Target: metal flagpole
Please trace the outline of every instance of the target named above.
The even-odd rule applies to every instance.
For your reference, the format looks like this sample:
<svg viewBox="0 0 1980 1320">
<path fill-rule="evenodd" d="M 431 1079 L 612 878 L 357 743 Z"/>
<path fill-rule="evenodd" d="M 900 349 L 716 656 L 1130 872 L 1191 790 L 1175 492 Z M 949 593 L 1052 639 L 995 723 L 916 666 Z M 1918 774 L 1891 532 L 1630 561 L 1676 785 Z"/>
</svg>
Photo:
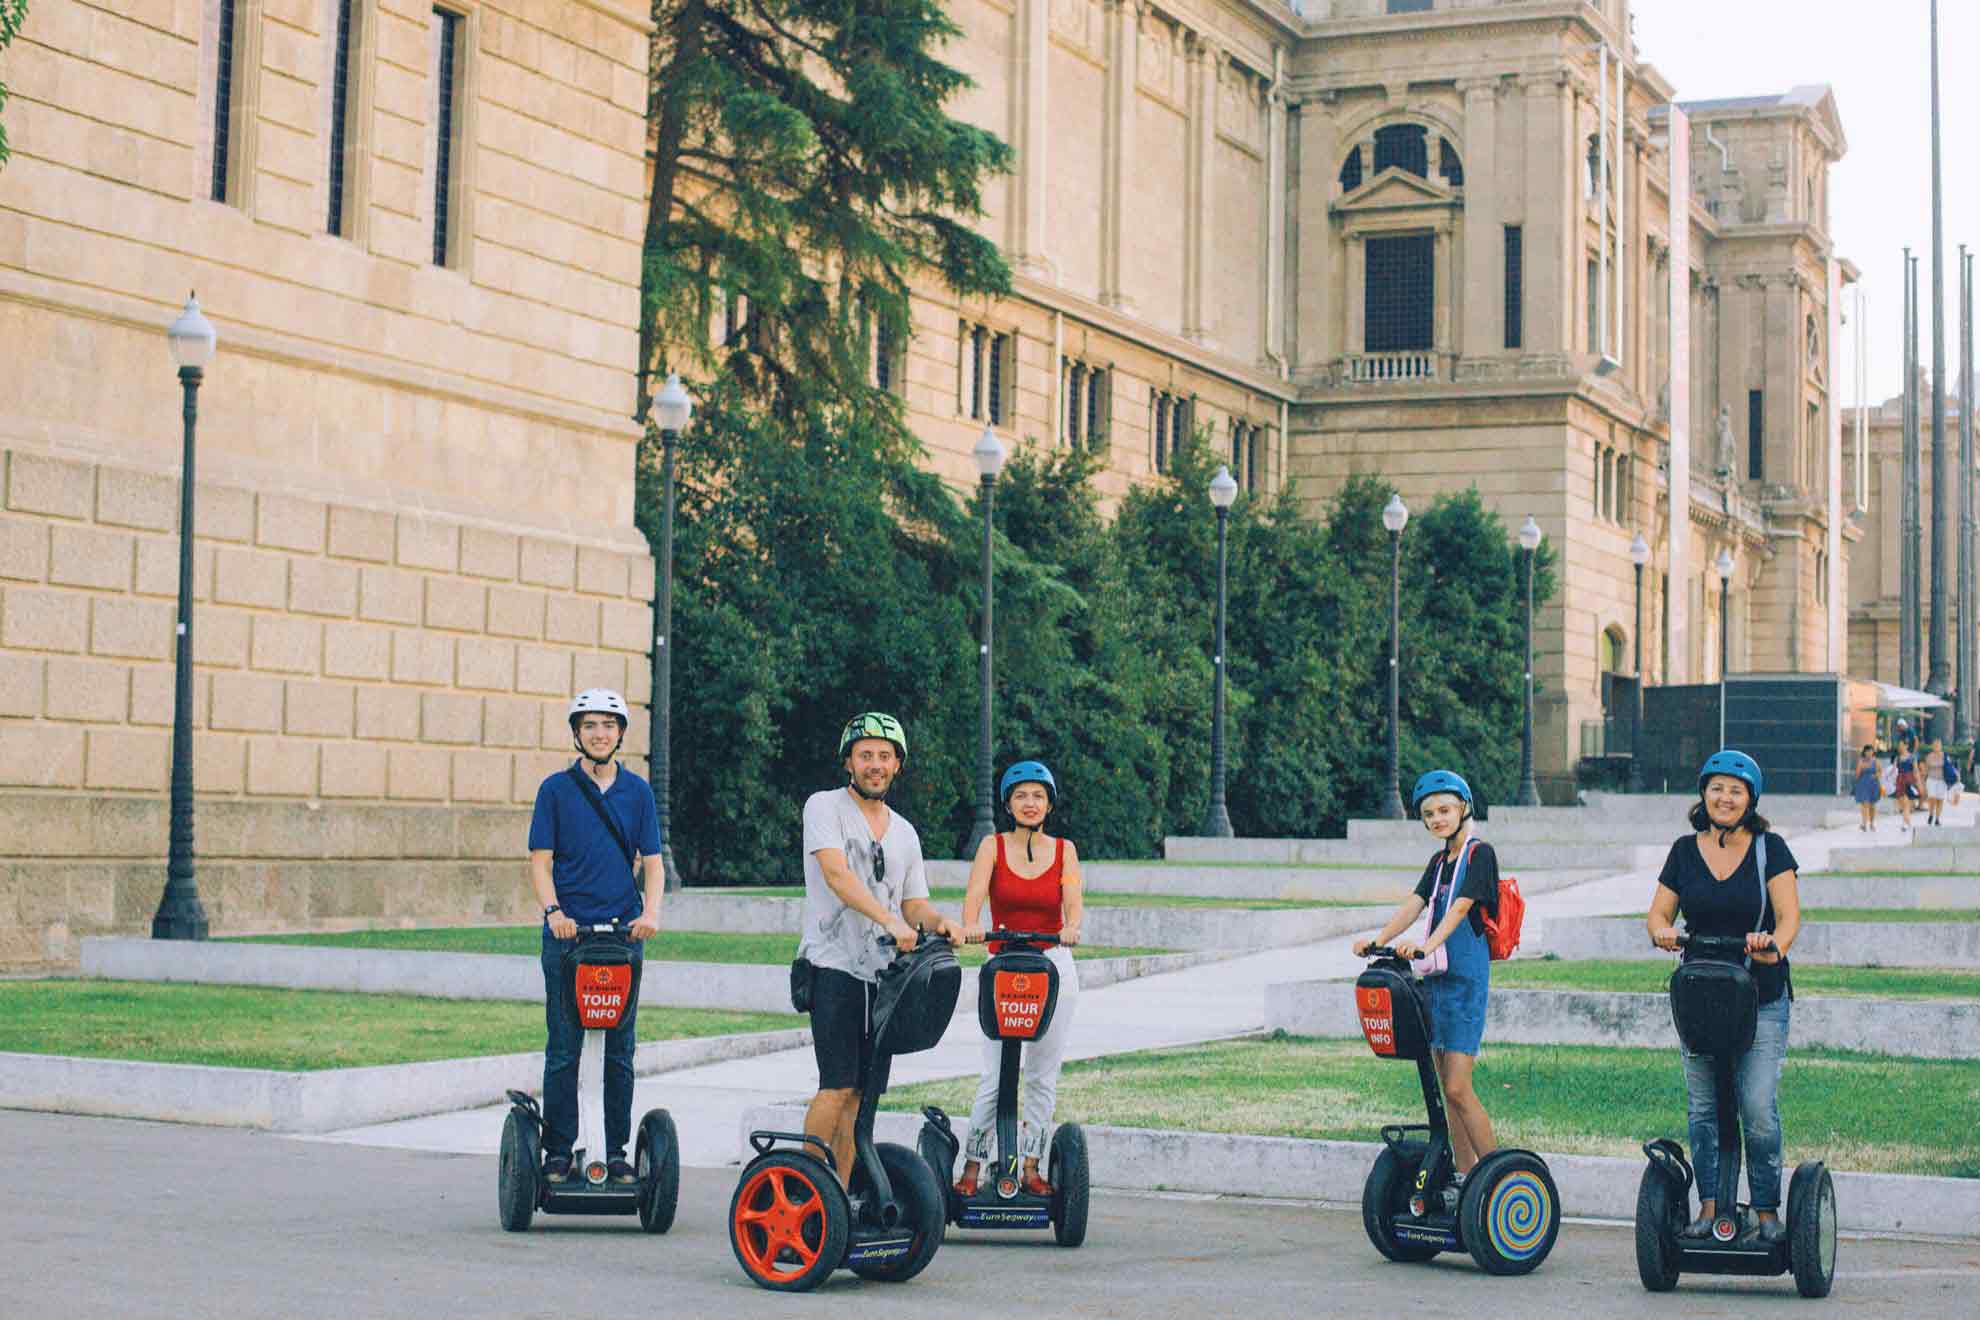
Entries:
<svg viewBox="0 0 1980 1320">
<path fill-rule="evenodd" d="M 1938 2 L 1931 1 L 1932 284 L 1933 320 L 1932 420 L 1931 571 L 1929 671 L 1926 690 L 1943 697 L 1952 686 L 1946 595 L 1949 545 L 1948 527 L 1951 475 L 1944 423 L 1946 398 L 1945 379 L 1945 339 L 1943 281 L 1943 209 L 1940 128 Z M 1950 737 L 1951 708 L 1938 707 L 1929 719 L 1933 737 Z"/>
</svg>

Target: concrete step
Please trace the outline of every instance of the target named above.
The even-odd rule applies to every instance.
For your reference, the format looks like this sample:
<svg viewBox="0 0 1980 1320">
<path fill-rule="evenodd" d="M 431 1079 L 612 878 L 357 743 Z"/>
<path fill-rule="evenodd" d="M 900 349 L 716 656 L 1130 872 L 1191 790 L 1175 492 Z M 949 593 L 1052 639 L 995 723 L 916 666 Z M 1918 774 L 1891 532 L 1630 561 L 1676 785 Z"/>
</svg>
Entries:
<svg viewBox="0 0 1980 1320">
<path fill-rule="evenodd" d="M 1885 908 L 1890 909 L 1967 909 L 1980 907 L 1980 875 L 1888 876 L 1825 873 L 1800 876 L 1797 884 L 1803 907 Z"/>
<path fill-rule="evenodd" d="M 1790 959 L 1796 964 L 1941 968 L 1967 970 L 1980 968 L 1980 922 L 1886 923 L 1808 923 L 1802 927 Z M 1661 956 L 1650 943 L 1642 918 L 1574 918 L 1528 921 L 1522 950 L 1569 959 L 1636 960 Z"/>
<path fill-rule="evenodd" d="M 1393 908 L 1387 902 L 1365 907 L 1319 907 L 1283 909 L 1118 907 L 1089 902 L 1085 910 L 1082 935 L 1091 944 L 1136 948 L 1237 950 L 1293 946 L 1379 926 Z M 688 891 L 667 897 L 663 911 L 669 929 L 745 933 L 798 933 L 803 923 L 803 900 Z M 959 914 L 955 903 L 942 903 L 952 916 Z"/>
<path fill-rule="evenodd" d="M 1836 847 L 1831 852 L 1827 871 L 1836 873 L 1887 874 L 1895 872 L 1945 874 L 1980 874 L 1980 839 L 1967 843 L 1940 842 L 1935 832 L 1929 841 L 1916 842 L 1906 846 L 1870 847 Z"/>
<path fill-rule="evenodd" d="M 1969 1000 L 1903 1000 L 1826 996 L 1798 996 L 1794 1002 L 1792 1031 L 1795 1048 L 1832 1048 L 1895 1056 L 1944 1059 L 1970 1058 L 1980 1053 L 1980 1004 Z M 1678 1048 L 1669 1000 L 1665 994 L 1494 988 L 1488 999 L 1486 1044 L 1585 1045 L 1666 1049 Z M 1265 999 L 1267 1027 L 1305 1036 L 1354 1037 L 1361 1033 L 1350 981 L 1302 981 L 1268 986 Z"/>
<path fill-rule="evenodd" d="M 1659 821 L 1617 820 L 1564 808 L 1559 815 L 1540 820 L 1504 820 L 1497 811 L 1491 820 L 1477 823 L 1476 833 L 1502 851 L 1523 847 L 1562 844 L 1609 846 L 1624 845 L 1668 847 L 1672 839 L 1690 830 L 1682 815 Z M 1418 821 L 1354 820 L 1348 823 L 1348 842 L 1375 845 L 1414 845 L 1421 851 L 1436 845 Z"/>
<path fill-rule="evenodd" d="M 1435 849 L 1435 842 L 1422 835 L 1420 828 L 1414 841 L 1365 842 L 1347 839 L 1213 839 L 1173 836 L 1164 840 L 1165 859 L 1208 867 L 1226 865 L 1299 867 L 1359 863 L 1365 866 L 1414 871 L 1419 876 Z M 1661 865 L 1673 834 L 1656 843 L 1535 842 L 1501 850 L 1501 865 L 1523 876 L 1531 871 L 1573 869 L 1605 874 Z M 1104 886 L 1090 878 L 1093 887 L 1124 888 L 1111 882 Z"/>
</svg>

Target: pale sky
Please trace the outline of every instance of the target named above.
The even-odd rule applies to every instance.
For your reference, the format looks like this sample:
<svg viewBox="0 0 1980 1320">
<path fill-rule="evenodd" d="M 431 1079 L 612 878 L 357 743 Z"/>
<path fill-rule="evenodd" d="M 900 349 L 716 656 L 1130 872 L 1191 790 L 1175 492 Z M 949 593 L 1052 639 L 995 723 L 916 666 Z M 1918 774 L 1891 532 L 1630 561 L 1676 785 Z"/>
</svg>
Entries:
<svg viewBox="0 0 1980 1320">
<path fill-rule="evenodd" d="M 1902 377 L 1902 248 L 1909 243 L 1920 259 L 1920 356 L 1928 372 L 1932 363 L 1929 0 L 1633 0 L 1637 50 L 1675 86 L 1679 101 L 1784 92 L 1799 83 L 1831 84 L 1849 147 L 1832 174 L 1830 200 L 1838 251 L 1862 270 L 1867 310 L 1868 393 L 1874 402 L 1897 393 Z M 1980 254 L 1980 162 L 1972 154 L 1973 135 L 1960 130 L 1980 122 L 1980 4 L 1973 0 L 1939 0 L 1946 364 L 1949 385 L 1957 380 L 1959 359 L 1958 246 L 1964 240 Z M 1858 326 L 1844 328 L 1843 402 L 1854 403 L 1853 338 Z"/>
</svg>

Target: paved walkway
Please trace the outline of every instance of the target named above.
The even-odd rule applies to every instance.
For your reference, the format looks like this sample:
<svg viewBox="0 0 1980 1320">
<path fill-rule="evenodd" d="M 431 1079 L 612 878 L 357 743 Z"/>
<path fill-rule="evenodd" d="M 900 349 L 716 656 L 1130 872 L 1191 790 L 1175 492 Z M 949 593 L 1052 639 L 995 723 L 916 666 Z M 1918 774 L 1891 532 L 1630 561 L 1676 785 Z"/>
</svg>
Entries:
<svg viewBox="0 0 1980 1320">
<path fill-rule="evenodd" d="M 1353 976 L 1363 964 L 1350 953 L 1351 937 L 1273 950 L 1081 993 L 1077 1029 L 1069 1058 L 1086 1058 L 1218 1039 L 1260 1030 L 1264 1026 L 1263 990 L 1271 983 Z M 635 1089 L 633 1113 L 662 1105 L 672 1112 L 681 1134 L 684 1163 L 698 1168 L 731 1165 L 737 1158 L 740 1114 L 747 1108 L 809 1097 L 816 1085 L 815 1063 L 809 1047 L 642 1078 Z M 507 1106 L 492 1107 L 351 1129 L 310 1139 L 427 1151 L 494 1154 Z M 1528 921 L 1642 912 L 1658 873 L 1651 867 L 1529 897 Z M 980 1039 L 970 1014 L 964 1014 L 936 1049 L 895 1061 L 895 1085 L 976 1074 L 980 1066 Z M 1790 839 L 1805 870 L 1821 867 L 1834 847 L 1897 846 L 1908 840 L 1888 821 L 1878 833 L 1866 836 L 1853 826 L 1798 833 Z M 1947 829 L 1974 822 L 1976 803 L 1947 810 Z"/>
</svg>

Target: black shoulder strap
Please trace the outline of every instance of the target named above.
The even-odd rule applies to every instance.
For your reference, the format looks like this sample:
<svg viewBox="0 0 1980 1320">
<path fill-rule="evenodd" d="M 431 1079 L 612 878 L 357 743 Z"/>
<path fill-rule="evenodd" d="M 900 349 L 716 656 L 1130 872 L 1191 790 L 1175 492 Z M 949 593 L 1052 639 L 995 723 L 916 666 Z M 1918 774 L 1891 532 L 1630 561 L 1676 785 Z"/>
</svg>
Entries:
<svg viewBox="0 0 1980 1320">
<path fill-rule="evenodd" d="M 597 788 L 574 763 L 566 772 L 578 786 L 581 794 L 597 814 L 625 857 L 629 868 L 637 871 L 635 864 L 635 851 L 617 821 L 607 809 Z"/>
</svg>

